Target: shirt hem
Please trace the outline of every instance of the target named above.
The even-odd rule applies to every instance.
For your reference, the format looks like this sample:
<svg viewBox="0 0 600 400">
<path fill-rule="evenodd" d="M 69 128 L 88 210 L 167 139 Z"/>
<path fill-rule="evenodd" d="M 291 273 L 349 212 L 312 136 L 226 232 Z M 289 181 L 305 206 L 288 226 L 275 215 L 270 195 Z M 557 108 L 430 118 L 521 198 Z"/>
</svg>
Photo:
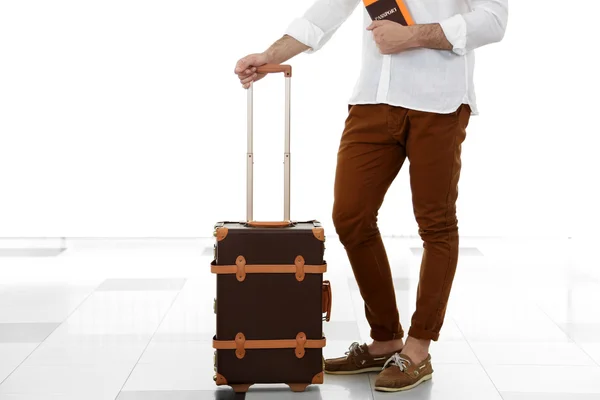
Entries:
<svg viewBox="0 0 600 400">
<path fill-rule="evenodd" d="M 444 110 L 410 106 L 406 104 L 387 101 L 383 101 L 355 100 L 348 101 L 348 105 L 367 105 L 384 104 L 389 105 L 395 107 L 401 107 L 412 110 L 416 111 L 432 113 L 443 114 L 450 114 L 456 111 L 460 105 L 464 104 L 468 104 L 471 109 L 471 115 L 474 116 L 479 115 L 479 111 L 476 103 L 469 102 L 467 101 L 463 101 L 456 106 L 450 109 L 444 109 Z"/>
</svg>

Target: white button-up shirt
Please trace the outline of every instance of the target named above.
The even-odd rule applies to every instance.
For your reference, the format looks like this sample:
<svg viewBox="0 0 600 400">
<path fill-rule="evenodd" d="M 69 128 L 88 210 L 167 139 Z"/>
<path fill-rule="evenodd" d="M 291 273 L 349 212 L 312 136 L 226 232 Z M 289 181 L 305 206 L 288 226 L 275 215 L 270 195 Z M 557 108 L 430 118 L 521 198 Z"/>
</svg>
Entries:
<svg viewBox="0 0 600 400">
<path fill-rule="evenodd" d="M 383 103 L 427 112 L 446 113 L 454 112 L 462 103 L 469 104 L 474 115 L 478 113 L 473 83 L 474 49 L 502 40 L 506 28 L 508 16 L 508 0 L 404 0 L 416 24 L 439 23 L 446 37 L 453 47 L 451 51 L 420 48 L 389 55 L 381 55 L 371 33 L 365 29 L 372 21 L 361 0 L 316 0 L 303 16 L 295 19 L 284 32 L 311 48 L 308 53 L 317 51 L 323 47 L 359 4 L 364 10 L 364 29 L 361 71 L 350 99 L 349 104 L 366 104 Z"/>
</svg>

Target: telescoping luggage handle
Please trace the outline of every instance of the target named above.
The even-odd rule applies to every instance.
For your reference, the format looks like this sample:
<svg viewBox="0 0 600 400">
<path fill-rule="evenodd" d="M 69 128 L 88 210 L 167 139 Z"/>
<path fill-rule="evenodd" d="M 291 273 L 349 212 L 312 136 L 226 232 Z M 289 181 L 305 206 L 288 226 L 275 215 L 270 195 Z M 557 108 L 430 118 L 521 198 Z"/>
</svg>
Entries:
<svg viewBox="0 0 600 400">
<path fill-rule="evenodd" d="M 285 121 L 284 130 L 285 134 L 284 149 L 284 212 L 283 221 L 272 221 L 264 222 L 254 221 L 253 214 L 253 163 L 254 159 L 253 150 L 253 87 L 252 82 L 247 90 L 247 213 L 246 221 L 249 226 L 256 227 L 284 227 L 292 225 L 290 218 L 290 115 L 290 93 L 292 69 L 290 65 L 266 64 L 257 68 L 257 73 L 265 74 L 274 73 L 283 73 L 285 78 Z"/>
</svg>

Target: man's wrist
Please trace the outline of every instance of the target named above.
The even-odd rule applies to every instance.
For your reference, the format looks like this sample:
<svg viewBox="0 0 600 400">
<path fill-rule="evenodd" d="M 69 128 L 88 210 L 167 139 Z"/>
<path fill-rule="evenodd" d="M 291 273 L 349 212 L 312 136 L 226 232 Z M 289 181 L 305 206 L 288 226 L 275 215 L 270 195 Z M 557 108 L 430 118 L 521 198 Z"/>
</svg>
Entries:
<svg viewBox="0 0 600 400">
<path fill-rule="evenodd" d="M 273 48 L 269 48 L 262 53 L 262 55 L 264 58 L 266 63 L 273 63 L 274 57 L 274 50 Z"/>
<path fill-rule="evenodd" d="M 411 45 L 414 47 L 426 48 L 442 50 L 452 50 L 452 45 L 446 38 L 440 24 L 436 23 L 430 24 L 419 24 L 410 26 L 412 33 Z"/>
<path fill-rule="evenodd" d="M 409 26 L 411 32 L 410 47 L 415 48 L 426 47 L 424 29 L 425 25 L 420 24 Z"/>
<path fill-rule="evenodd" d="M 276 64 L 280 64 L 286 61 L 295 55 L 293 52 L 293 45 L 298 42 L 289 35 L 285 34 L 278 40 L 266 50 L 262 53 L 265 58 L 267 63 Z"/>
</svg>

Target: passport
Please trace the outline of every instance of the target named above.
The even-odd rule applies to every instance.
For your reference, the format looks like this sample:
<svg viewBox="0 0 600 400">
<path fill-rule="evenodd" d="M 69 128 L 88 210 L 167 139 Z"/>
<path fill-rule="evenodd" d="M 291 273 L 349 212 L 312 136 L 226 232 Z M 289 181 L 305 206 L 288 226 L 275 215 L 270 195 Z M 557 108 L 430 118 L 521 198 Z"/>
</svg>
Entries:
<svg viewBox="0 0 600 400">
<path fill-rule="evenodd" d="M 414 22 L 406 5 L 403 0 L 363 0 L 363 3 L 372 20 L 390 20 L 401 24 L 402 25 L 407 26 L 414 25 Z"/>
</svg>

